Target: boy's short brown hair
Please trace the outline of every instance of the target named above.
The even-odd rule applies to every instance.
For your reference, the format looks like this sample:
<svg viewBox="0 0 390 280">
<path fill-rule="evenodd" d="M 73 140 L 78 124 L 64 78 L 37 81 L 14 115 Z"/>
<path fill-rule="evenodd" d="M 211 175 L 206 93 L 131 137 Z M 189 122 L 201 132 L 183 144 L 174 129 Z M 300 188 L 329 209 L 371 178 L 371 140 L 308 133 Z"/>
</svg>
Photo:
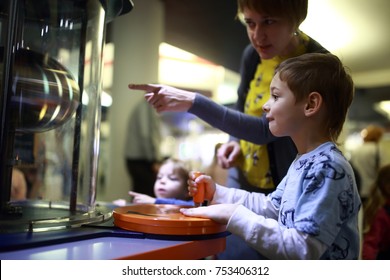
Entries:
<svg viewBox="0 0 390 280">
<path fill-rule="evenodd" d="M 332 54 L 308 53 L 300 56 L 288 59 L 281 63 L 276 70 L 279 74 L 279 78 L 286 83 L 295 96 L 297 102 L 301 101 L 312 92 L 318 92 L 322 96 L 327 112 L 325 127 L 334 143 L 340 134 L 347 115 L 348 109 L 353 99 L 354 93 L 354 85 L 351 77 L 338 57 Z"/>
<path fill-rule="evenodd" d="M 270 16 L 276 16 L 284 18 L 289 20 L 289 22 L 293 24 L 296 30 L 298 30 L 299 25 L 304 21 L 307 15 L 308 5 L 308 0 L 237 0 L 237 4 L 238 8 L 237 13 L 237 17 L 240 19 L 245 8 L 256 11 L 257 12 L 266 14 Z"/>
</svg>

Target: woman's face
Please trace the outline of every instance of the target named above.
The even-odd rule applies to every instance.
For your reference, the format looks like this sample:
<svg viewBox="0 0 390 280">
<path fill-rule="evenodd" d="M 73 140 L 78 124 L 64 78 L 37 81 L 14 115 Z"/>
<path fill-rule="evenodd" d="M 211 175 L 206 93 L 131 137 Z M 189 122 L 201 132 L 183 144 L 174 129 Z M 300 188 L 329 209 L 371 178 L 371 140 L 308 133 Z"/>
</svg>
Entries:
<svg viewBox="0 0 390 280">
<path fill-rule="evenodd" d="M 243 12 L 244 18 L 249 39 L 251 43 L 258 53 L 261 59 L 270 59 L 276 56 L 285 56 L 294 51 L 298 44 L 298 38 L 294 35 L 295 29 L 293 25 L 286 19 L 278 17 L 270 16 L 265 14 L 261 14 L 253 10 L 245 8 Z"/>
<path fill-rule="evenodd" d="M 178 174 L 177 170 L 175 170 L 173 163 L 169 162 L 162 165 L 159 170 L 154 186 L 154 190 L 156 198 L 168 198 L 185 199 L 188 192 L 186 186 L 187 183 L 183 177 Z"/>
</svg>

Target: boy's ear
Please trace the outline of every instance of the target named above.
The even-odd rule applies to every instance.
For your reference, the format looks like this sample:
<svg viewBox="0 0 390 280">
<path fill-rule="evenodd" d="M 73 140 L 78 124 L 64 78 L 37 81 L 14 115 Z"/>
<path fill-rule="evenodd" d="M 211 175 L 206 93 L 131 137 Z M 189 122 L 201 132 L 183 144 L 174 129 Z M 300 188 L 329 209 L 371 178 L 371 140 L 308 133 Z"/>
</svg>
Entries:
<svg viewBox="0 0 390 280">
<path fill-rule="evenodd" d="M 307 102 L 305 108 L 305 112 L 306 116 L 310 116 L 318 112 L 320 108 L 322 105 L 323 100 L 321 94 L 317 92 L 311 92 L 307 98 Z"/>
</svg>

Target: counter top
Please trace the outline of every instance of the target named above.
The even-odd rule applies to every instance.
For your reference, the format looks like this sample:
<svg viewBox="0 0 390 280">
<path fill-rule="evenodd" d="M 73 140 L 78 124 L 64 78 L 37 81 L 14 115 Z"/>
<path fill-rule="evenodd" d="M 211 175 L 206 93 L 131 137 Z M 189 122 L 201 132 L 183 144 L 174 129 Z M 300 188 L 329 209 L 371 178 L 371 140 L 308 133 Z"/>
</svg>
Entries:
<svg viewBox="0 0 390 280">
<path fill-rule="evenodd" d="M 85 260 L 134 259 L 142 260 L 149 259 L 163 260 L 186 259 L 201 259 L 219 253 L 225 249 L 225 237 L 221 238 L 205 240 L 189 241 L 158 240 L 152 239 L 142 239 L 118 237 L 102 237 L 79 241 L 19 250 L 0 253 L 0 260 Z"/>
<path fill-rule="evenodd" d="M 30 233 L 0 234 L 0 260 L 87 260 L 134 259 L 143 260 L 147 259 L 166 260 L 178 259 L 176 260 L 201 259 L 222 252 L 225 248 L 227 232 L 217 234 L 192 236 L 169 236 L 149 234 L 128 231 L 114 227 L 111 220 L 102 225 L 91 225 L 65 231 L 55 231 L 39 233 Z"/>
</svg>

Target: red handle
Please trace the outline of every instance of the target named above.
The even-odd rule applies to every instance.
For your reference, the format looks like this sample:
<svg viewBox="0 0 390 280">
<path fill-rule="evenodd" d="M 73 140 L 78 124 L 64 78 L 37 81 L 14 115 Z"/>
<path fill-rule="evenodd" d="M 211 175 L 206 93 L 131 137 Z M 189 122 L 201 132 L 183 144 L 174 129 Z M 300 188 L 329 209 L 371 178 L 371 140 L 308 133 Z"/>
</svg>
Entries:
<svg viewBox="0 0 390 280">
<path fill-rule="evenodd" d="M 193 200 L 195 204 L 195 206 L 201 206 L 204 201 L 204 199 L 205 187 L 203 183 L 199 184 L 198 183 L 198 188 L 197 193 L 193 196 Z M 205 174 L 201 172 L 194 172 L 195 178 L 200 177 L 198 176 Z"/>
</svg>

